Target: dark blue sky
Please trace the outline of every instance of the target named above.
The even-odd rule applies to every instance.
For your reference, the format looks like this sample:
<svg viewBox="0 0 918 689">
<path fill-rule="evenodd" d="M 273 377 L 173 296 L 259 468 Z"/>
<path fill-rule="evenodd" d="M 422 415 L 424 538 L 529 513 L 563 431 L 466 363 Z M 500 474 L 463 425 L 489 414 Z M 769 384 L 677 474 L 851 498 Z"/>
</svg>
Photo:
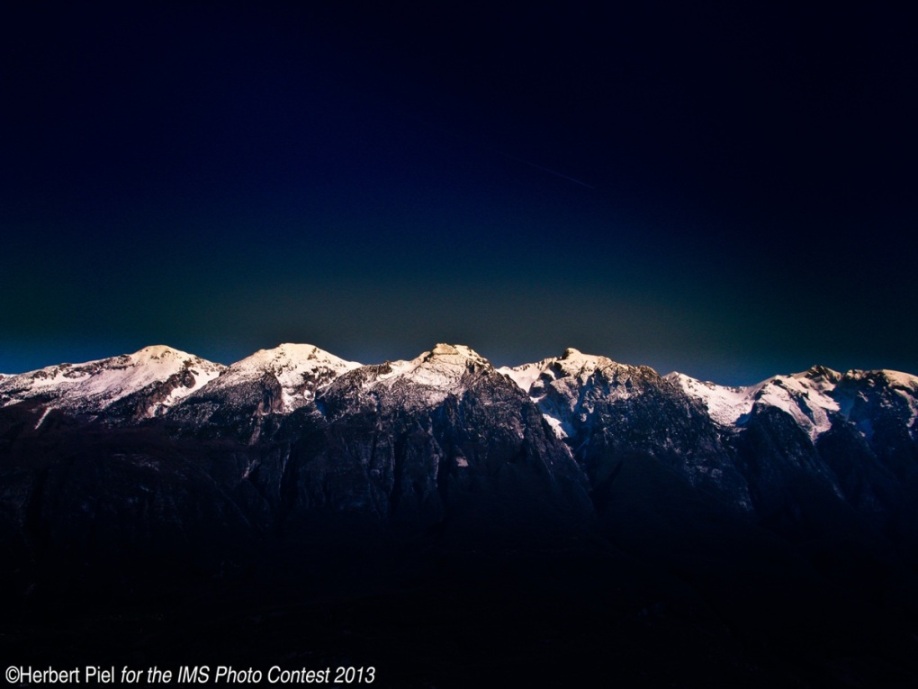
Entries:
<svg viewBox="0 0 918 689">
<path fill-rule="evenodd" d="M 304 341 L 364 362 L 411 357 L 438 341 L 465 342 L 501 365 L 559 354 L 567 346 L 731 384 L 821 363 L 840 369 L 886 367 L 918 372 L 915 261 L 918 61 L 907 17 L 876 3 L 817 11 L 763 2 L 728 8 L 700 3 L 640 3 L 640 8 L 562 4 L 472 11 L 466 3 L 445 2 L 370 8 L 346 3 L 306 10 L 293 3 L 246 7 L 203 2 L 86 6 L 43 4 L 3 23 L 2 38 L 0 321 L 0 372 L 111 355 L 163 342 L 225 363 L 283 341 Z"/>
</svg>

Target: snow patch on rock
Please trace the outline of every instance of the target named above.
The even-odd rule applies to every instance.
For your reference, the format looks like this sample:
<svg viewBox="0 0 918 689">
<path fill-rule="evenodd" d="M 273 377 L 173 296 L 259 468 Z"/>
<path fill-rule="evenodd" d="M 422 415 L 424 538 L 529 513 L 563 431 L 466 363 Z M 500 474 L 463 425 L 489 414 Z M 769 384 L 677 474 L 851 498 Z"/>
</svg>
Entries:
<svg viewBox="0 0 918 689">
<path fill-rule="evenodd" d="M 711 382 L 701 381 L 681 373 L 673 372 L 664 377 L 679 386 L 689 397 L 699 400 L 707 410 L 711 419 L 722 426 L 733 426 L 741 416 L 749 412 L 752 406 L 749 387 L 733 387 L 721 386 Z"/>
</svg>

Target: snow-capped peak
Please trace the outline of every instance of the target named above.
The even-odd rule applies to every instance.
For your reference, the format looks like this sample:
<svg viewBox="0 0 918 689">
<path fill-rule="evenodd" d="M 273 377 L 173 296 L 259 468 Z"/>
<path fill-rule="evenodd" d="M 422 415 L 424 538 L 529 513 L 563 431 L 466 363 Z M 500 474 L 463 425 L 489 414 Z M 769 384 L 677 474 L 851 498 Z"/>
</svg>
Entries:
<svg viewBox="0 0 918 689">
<path fill-rule="evenodd" d="M 185 359 L 193 356 L 192 355 L 173 348 L 166 345 L 152 345 L 143 348 L 132 354 L 127 355 L 134 361 L 140 362 L 145 361 L 155 361 L 172 358 Z"/>
<path fill-rule="evenodd" d="M 581 378 L 587 377 L 598 371 L 613 371 L 620 372 L 639 368 L 616 362 L 606 356 L 585 354 L 574 348 L 567 348 L 560 358 L 555 359 L 556 367 L 566 375 Z"/>
<path fill-rule="evenodd" d="M 465 345 L 454 345 L 438 343 L 431 350 L 420 355 L 415 361 L 421 360 L 419 365 L 427 364 L 466 367 L 470 364 L 490 367 L 490 362 L 472 349 Z"/>
<path fill-rule="evenodd" d="M 466 345 L 452 345 L 439 343 L 431 349 L 408 361 L 387 362 L 376 377 L 377 381 L 394 381 L 400 379 L 409 379 L 414 383 L 426 386 L 442 388 L 446 391 L 457 384 L 459 380 L 467 371 L 479 369 L 491 368 L 490 362 Z"/>
<path fill-rule="evenodd" d="M 580 407 L 591 408 L 591 398 L 602 394 L 622 400 L 632 396 L 636 379 L 657 375 L 651 369 L 620 364 L 605 356 L 585 354 L 574 348 L 567 348 L 560 357 L 550 357 L 537 362 L 514 367 L 502 367 L 499 371 L 518 385 L 541 410 L 543 416 L 559 438 L 567 438 L 571 433 L 570 420 Z"/>
<path fill-rule="evenodd" d="M 17 375 L 0 381 L 0 403 L 4 406 L 28 400 L 35 400 L 56 407 L 70 408 L 93 412 L 104 409 L 121 399 L 148 388 L 164 385 L 170 389 L 157 390 L 146 415 L 152 415 L 161 407 L 167 407 L 217 377 L 226 367 L 162 344 L 144 348 L 134 353 L 76 364 L 61 364 Z"/>
<path fill-rule="evenodd" d="M 313 399 L 317 390 L 326 386 L 343 373 L 359 367 L 360 363 L 344 360 L 311 344 L 283 343 L 272 349 L 262 349 L 228 367 L 225 373 L 208 385 L 204 392 L 227 389 L 260 380 L 267 376 L 274 378 L 281 387 L 282 397 L 275 411 L 288 412 Z"/>
<path fill-rule="evenodd" d="M 283 343 L 272 349 L 262 349 L 230 366 L 226 375 L 248 373 L 259 375 L 267 372 L 282 376 L 323 367 L 346 370 L 360 366 L 361 364 L 344 360 L 311 344 Z"/>
<path fill-rule="evenodd" d="M 416 407 L 429 407 L 441 403 L 448 395 L 462 392 L 467 382 L 478 375 L 494 371 L 490 362 L 468 346 L 440 343 L 410 360 L 388 361 L 382 364 L 363 367 L 357 380 L 363 393 L 372 392 L 375 397 L 381 393 L 388 398 L 398 399 L 401 403 Z"/>
</svg>

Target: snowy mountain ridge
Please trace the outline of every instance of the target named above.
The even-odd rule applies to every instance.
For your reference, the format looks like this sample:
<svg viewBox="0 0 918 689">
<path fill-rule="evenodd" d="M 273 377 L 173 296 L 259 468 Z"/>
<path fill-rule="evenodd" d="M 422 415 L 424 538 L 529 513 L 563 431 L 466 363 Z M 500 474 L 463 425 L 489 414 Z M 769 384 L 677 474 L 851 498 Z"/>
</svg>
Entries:
<svg viewBox="0 0 918 689">
<path fill-rule="evenodd" d="M 412 359 L 365 365 L 340 358 L 313 345 L 285 343 L 225 366 L 164 345 L 149 346 L 130 354 L 76 364 L 60 364 L 20 374 L 0 375 L 0 408 L 28 403 L 46 411 L 53 408 L 95 414 L 131 399 L 133 417 L 148 418 L 203 399 L 250 399 L 260 414 L 285 414 L 313 402 L 319 393 L 351 373 L 362 395 L 384 394 L 414 406 L 435 406 L 448 395 L 462 392 L 467 381 L 481 374 L 503 375 L 531 398 L 559 438 L 569 438 L 576 423 L 584 423 L 599 401 L 625 401 L 652 388 L 671 387 L 702 406 L 711 420 L 720 428 L 741 428 L 757 409 L 774 408 L 788 415 L 814 441 L 832 427 L 834 419 L 848 419 L 867 403 L 869 395 L 881 394 L 880 406 L 899 405 L 908 410 L 907 427 L 915 434 L 918 415 L 918 376 L 890 370 L 838 372 L 819 365 L 791 375 L 777 375 L 751 386 L 731 387 L 703 381 L 675 372 L 661 377 L 650 367 L 621 364 L 605 356 L 589 355 L 570 347 L 560 356 L 518 366 L 494 368 L 488 360 L 466 345 L 439 344 Z"/>
</svg>

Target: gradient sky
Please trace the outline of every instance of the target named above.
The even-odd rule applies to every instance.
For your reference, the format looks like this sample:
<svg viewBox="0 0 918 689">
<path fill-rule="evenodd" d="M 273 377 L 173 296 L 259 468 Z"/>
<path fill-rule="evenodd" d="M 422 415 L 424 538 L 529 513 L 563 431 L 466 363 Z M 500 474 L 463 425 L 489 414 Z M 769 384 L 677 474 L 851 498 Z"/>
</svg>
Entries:
<svg viewBox="0 0 918 689">
<path fill-rule="evenodd" d="M 499 365 L 560 354 L 566 346 L 726 383 L 747 383 L 821 363 L 840 369 L 888 367 L 918 373 L 915 230 L 918 226 L 918 61 L 910 21 L 878 2 L 813 9 L 767 3 L 603 3 L 514 6 L 478 12 L 459 2 L 393 4 L 382 10 L 344 2 L 307 10 L 292 3 L 243 8 L 226 3 L 33 4 L 0 27 L 3 105 L 0 109 L 0 372 L 114 355 L 161 342 L 225 363 L 284 341 L 308 342 L 360 362 L 409 358 L 441 341 L 467 343 Z"/>
</svg>

